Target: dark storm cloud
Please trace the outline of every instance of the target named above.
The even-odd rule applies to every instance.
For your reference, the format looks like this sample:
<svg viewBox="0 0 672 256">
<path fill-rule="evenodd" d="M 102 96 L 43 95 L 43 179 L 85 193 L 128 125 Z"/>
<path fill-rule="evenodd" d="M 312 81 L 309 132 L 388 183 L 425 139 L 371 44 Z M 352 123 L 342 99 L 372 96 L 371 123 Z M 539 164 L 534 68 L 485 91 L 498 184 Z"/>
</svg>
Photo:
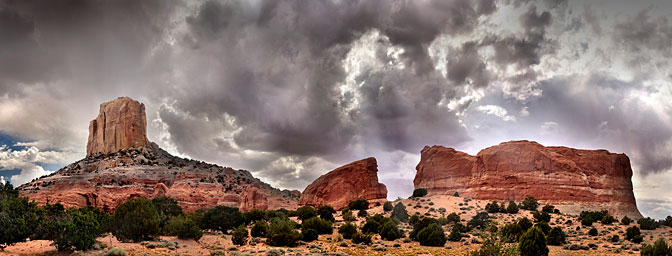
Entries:
<svg viewBox="0 0 672 256">
<path fill-rule="evenodd" d="M 635 16 L 628 19 L 616 25 L 613 37 L 616 42 L 621 44 L 631 51 L 638 52 L 647 49 L 659 52 L 665 56 L 670 58 L 670 42 L 672 39 L 672 26 L 666 17 L 651 18 L 649 14 L 650 9 L 644 9 Z"/>
<path fill-rule="evenodd" d="M 551 24 L 551 14 L 547 11 L 538 13 L 535 6 L 531 6 L 526 13 L 520 17 L 521 24 L 526 31 L 521 37 L 511 36 L 501 38 L 496 36 L 490 39 L 486 39 L 485 44 L 489 44 L 488 40 L 492 40 L 492 44 L 495 50 L 495 60 L 499 65 L 504 66 L 513 64 L 522 69 L 535 65 L 540 63 L 540 59 L 541 55 L 549 53 L 544 51 L 545 44 L 550 43 L 545 36 L 546 27 Z"/>
<path fill-rule="evenodd" d="M 494 78 L 494 74 L 487 69 L 486 64 L 478 52 L 478 45 L 474 42 L 469 42 L 462 45 L 461 49 L 456 50 L 456 53 L 448 53 L 447 70 L 447 77 L 453 82 L 457 84 L 464 84 L 470 82 L 476 87 L 485 87 L 489 85 L 490 81 Z"/>
</svg>

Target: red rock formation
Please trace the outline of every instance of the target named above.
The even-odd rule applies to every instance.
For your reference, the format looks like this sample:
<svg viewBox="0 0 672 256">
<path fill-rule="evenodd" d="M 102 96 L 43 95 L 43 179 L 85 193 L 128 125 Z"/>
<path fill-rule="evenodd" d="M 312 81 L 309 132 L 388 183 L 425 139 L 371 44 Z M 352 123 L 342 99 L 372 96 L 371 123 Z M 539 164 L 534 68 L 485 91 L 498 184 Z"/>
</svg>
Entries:
<svg viewBox="0 0 672 256">
<path fill-rule="evenodd" d="M 377 172 L 378 172 L 376 159 L 372 157 L 353 162 L 338 168 L 318 178 L 304 190 L 299 201 L 299 205 L 309 205 L 317 207 L 324 205 L 329 205 L 338 210 L 342 209 L 351 201 L 360 198 L 366 199 L 370 201 L 384 201 L 387 196 L 387 190 L 385 185 L 378 182 Z"/>
<path fill-rule="evenodd" d="M 584 150 L 561 147 L 545 147 L 535 142 L 523 141 L 511 141 L 484 149 L 474 156 L 449 148 L 438 146 L 426 147 L 422 150 L 420 163 L 416 167 L 417 172 L 414 181 L 415 188 L 426 188 L 430 194 L 453 194 L 457 192 L 463 196 L 478 199 L 508 201 L 521 201 L 530 195 L 546 204 L 552 204 L 565 212 L 578 213 L 583 210 L 599 210 L 606 209 L 618 216 L 640 217 L 632 190 L 632 171 L 628 157 L 624 154 L 611 153 L 605 150 Z"/>
<path fill-rule="evenodd" d="M 175 157 L 160 149 L 156 144 L 147 142 L 145 114 L 143 105 L 129 98 L 121 98 L 102 104 L 98 119 L 91 121 L 89 141 L 87 147 L 87 158 L 69 165 L 50 175 L 23 185 L 18 188 L 22 196 L 26 196 L 40 204 L 52 203 L 60 203 L 67 207 L 79 207 L 94 206 L 111 212 L 120 204 L 132 198 L 153 198 L 166 196 L 176 199 L 185 212 L 222 205 L 236 207 L 246 210 L 255 208 L 264 209 L 295 209 L 299 198 L 298 191 L 278 190 L 255 178 L 247 171 L 221 167 L 216 165 Z"/>
<path fill-rule="evenodd" d="M 91 121 L 89 127 L 89 136 L 87 146 L 87 157 L 99 153 L 107 154 L 116 152 L 122 149 L 139 148 L 149 145 L 149 142 L 146 136 L 146 124 L 145 105 L 127 97 L 121 97 L 114 100 L 101 104 L 99 113 L 96 119 Z"/>
</svg>

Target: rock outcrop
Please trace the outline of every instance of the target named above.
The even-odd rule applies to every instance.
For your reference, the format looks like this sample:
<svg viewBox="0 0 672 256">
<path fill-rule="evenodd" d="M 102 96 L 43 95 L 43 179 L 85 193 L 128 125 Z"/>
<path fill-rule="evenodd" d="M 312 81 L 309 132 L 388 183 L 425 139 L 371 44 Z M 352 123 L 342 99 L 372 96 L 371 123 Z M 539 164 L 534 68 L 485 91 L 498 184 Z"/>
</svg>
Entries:
<svg viewBox="0 0 672 256">
<path fill-rule="evenodd" d="M 114 100 L 101 104 L 99 113 L 96 119 L 92 120 L 89 125 L 89 134 L 87 146 L 87 157 L 99 153 L 107 154 L 116 152 L 123 149 L 138 148 L 148 146 L 149 142 L 146 136 L 146 123 L 145 108 L 144 104 L 127 97 L 121 97 Z"/>
<path fill-rule="evenodd" d="M 252 176 L 250 172 L 228 168 L 173 156 L 161 149 L 156 144 L 146 141 L 146 123 L 143 105 L 129 98 L 120 98 L 101 105 L 101 112 L 96 120 L 91 121 L 89 141 L 86 158 L 69 165 L 52 174 L 23 185 L 18 188 L 22 196 L 26 196 L 40 204 L 52 203 L 60 203 L 67 207 L 81 207 L 92 206 L 111 212 L 120 204 L 130 199 L 141 198 L 171 197 L 177 200 L 179 205 L 187 212 L 219 205 L 238 207 L 242 210 L 256 209 L 296 209 L 299 197 L 298 191 L 278 190 Z"/>
<path fill-rule="evenodd" d="M 632 171 L 629 159 L 625 154 L 617 154 L 602 150 L 583 150 L 564 147 L 545 147 L 535 142 L 525 141 L 511 141 L 484 149 L 474 156 L 453 149 L 440 146 L 425 147 L 421 153 L 421 159 L 416 168 L 417 172 L 414 181 L 415 188 L 426 188 L 429 194 L 453 194 L 457 192 L 462 196 L 478 199 L 506 201 L 521 201 L 530 195 L 545 204 L 552 204 L 565 212 L 576 214 L 583 210 L 609 210 L 613 215 L 640 218 L 632 190 Z"/>
<path fill-rule="evenodd" d="M 329 205 L 338 210 L 342 209 L 351 201 L 360 198 L 366 199 L 372 202 L 381 201 L 385 201 L 387 196 L 387 189 L 385 185 L 378 182 L 377 172 L 378 172 L 376 159 L 372 157 L 350 163 L 329 172 L 321 176 L 308 186 L 302 193 L 299 201 L 299 205 L 309 205 L 317 207 L 324 205 Z"/>
</svg>

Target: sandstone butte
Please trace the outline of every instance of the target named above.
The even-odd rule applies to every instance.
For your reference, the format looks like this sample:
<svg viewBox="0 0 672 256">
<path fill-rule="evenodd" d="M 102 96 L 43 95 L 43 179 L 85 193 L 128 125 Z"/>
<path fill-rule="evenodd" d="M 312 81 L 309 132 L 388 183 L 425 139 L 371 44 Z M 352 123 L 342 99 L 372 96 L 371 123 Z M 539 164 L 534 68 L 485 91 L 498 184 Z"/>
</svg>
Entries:
<svg viewBox="0 0 672 256">
<path fill-rule="evenodd" d="M 34 200 L 40 204 L 52 203 L 60 203 L 67 207 L 81 207 L 92 206 L 111 212 L 120 204 L 132 198 L 144 198 L 148 199 L 165 196 L 174 198 L 185 211 L 192 211 L 204 208 L 210 208 L 220 205 L 237 207 L 242 210 L 257 209 L 296 209 L 300 191 L 278 190 L 254 177 L 248 171 L 229 168 L 173 156 L 148 141 L 146 135 L 146 121 L 144 105 L 127 97 L 123 97 L 101 104 L 99 116 L 90 123 L 86 158 L 71 164 L 51 174 L 32 181 L 19 187 L 20 194 Z"/>
<path fill-rule="evenodd" d="M 629 158 L 624 154 L 617 154 L 602 150 L 583 150 L 564 147 L 545 147 L 536 142 L 526 141 L 510 141 L 481 150 L 476 156 L 440 146 L 425 147 L 421 152 L 421 159 L 416 168 L 417 172 L 414 181 L 414 188 L 426 188 L 429 194 L 453 194 L 457 192 L 462 196 L 478 199 L 505 201 L 521 201 L 530 195 L 544 204 L 552 204 L 562 211 L 572 214 L 577 214 L 584 210 L 608 210 L 612 215 L 639 218 L 643 217 L 637 209 L 631 181 L 632 173 Z"/>
<path fill-rule="evenodd" d="M 321 176 L 308 186 L 302 193 L 299 201 L 299 205 L 308 205 L 316 207 L 327 205 L 331 206 L 337 210 L 344 208 L 349 202 L 360 198 L 367 199 L 371 203 L 378 201 L 385 201 L 387 196 L 387 189 L 385 185 L 378 182 L 377 171 L 378 173 L 376 158 L 371 157 L 344 165 L 329 172 Z"/>
</svg>

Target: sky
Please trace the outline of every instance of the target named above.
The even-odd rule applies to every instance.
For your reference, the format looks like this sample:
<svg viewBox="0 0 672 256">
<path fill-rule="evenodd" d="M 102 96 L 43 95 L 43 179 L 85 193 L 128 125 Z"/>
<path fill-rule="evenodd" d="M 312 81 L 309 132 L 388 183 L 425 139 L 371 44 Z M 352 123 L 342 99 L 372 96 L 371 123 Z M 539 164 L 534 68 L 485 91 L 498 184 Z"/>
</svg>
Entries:
<svg viewBox="0 0 672 256">
<path fill-rule="evenodd" d="M 397 0 L 141 1 L 131 0 L 109 1 L 58 0 L 52 1 L 0 1 L 0 178 L 18 185 L 54 171 L 85 156 L 88 122 L 96 117 L 99 104 L 126 95 L 146 104 L 149 139 L 173 154 L 251 171 L 253 175 L 276 187 L 302 190 L 317 177 L 343 164 L 372 156 L 378 159 L 380 180 L 387 185 L 389 199 L 410 196 L 420 150 L 426 145 L 442 145 L 475 154 L 481 149 L 508 140 L 533 140 L 543 144 L 626 153 L 632 162 L 634 190 L 640 212 L 659 219 L 672 214 L 672 103 L 671 43 L 672 33 L 672 2 L 668 1 Z"/>
</svg>

